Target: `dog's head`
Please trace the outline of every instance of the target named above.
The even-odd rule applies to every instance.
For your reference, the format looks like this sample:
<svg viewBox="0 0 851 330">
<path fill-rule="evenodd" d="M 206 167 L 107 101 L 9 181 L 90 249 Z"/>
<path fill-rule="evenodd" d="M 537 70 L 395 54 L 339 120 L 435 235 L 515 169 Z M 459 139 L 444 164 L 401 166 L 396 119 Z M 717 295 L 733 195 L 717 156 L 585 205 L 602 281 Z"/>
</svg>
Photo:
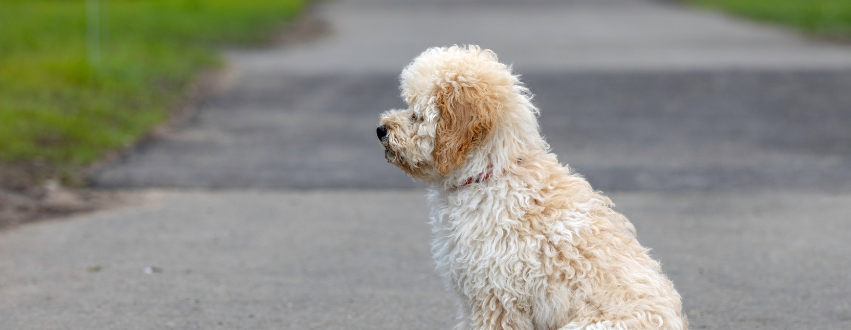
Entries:
<svg viewBox="0 0 851 330">
<path fill-rule="evenodd" d="M 494 163 L 514 156 L 504 155 L 507 144 L 493 146 L 499 131 L 507 131 L 510 122 L 531 122 L 534 135 L 539 136 L 535 118 L 536 110 L 531 104 L 525 88 L 521 86 L 516 76 L 512 75 L 509 67 L 499 62 L 493 52 L 474 46 L 461 47 L 455 46 L 446 48 L 432 48 L 425 51 L 403 70 L 401 77 L 402 96 L 408 104 L 408 109 L 387 111 L 382 114 L 377 132 L 379 139 L 385 148 L 385 156 L 389 162 L 399 167 L 414 178 L 428 182 L 440 181 L 470 163 L 494 167 Z"/>
</svg>

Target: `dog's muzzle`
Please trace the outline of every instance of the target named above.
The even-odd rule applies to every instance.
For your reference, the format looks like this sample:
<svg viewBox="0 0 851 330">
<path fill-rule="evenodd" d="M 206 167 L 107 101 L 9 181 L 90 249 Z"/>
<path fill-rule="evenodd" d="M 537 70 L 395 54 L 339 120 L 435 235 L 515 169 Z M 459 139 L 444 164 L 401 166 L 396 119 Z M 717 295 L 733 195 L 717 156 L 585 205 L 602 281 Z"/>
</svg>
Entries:
<svg viewBox="0 0 851 330">
<path fill-rule="evenodd" d="M 392 163 L 396 160 L 397 156 L 396 153 L 388 149 L 385 149 L 385 159 L 386 159 L 388 163 Z"/>
</svg>

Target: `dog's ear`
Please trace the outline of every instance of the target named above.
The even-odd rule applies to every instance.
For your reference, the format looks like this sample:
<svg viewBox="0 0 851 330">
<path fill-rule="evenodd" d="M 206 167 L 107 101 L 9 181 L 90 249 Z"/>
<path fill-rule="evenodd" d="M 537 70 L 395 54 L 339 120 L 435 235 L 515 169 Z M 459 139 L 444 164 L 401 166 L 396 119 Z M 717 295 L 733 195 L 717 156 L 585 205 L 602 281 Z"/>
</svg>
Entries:
<svg viewBox="0 0 851 330">
<path fill-rule="evenodd" d="M 439 87 L 436 93 L 436 105 L 439 109 L 440 116 L 438 120 L 434 148 L 432 155 L 435 161 L 437 170 L 443 174 L 447 174 L 455 168 L 463 165 L 470 150 L 481 143 L 493 129 L 499 112 L 500 103 L 498 97 L 493 92 L 488 84 L 481 82 L 477 84 L 467 84 L 463 85 L 448 83 Z"/>
</svg>

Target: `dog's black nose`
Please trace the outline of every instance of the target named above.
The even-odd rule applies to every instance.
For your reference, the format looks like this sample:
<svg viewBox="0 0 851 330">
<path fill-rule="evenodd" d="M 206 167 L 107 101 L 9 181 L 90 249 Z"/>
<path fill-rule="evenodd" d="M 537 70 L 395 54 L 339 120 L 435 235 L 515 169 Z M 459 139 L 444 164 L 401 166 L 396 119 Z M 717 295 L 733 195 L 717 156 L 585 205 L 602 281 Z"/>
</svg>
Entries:
<svg viewBox="0 0 851 330">
<path fill-rule="evenodd" d="M 379 140 L 383 140 L 385 138 L 387 134 L 387 130 L 385 126 L 383 125 L 377 127 L 377 135 Z"/>
</svg>

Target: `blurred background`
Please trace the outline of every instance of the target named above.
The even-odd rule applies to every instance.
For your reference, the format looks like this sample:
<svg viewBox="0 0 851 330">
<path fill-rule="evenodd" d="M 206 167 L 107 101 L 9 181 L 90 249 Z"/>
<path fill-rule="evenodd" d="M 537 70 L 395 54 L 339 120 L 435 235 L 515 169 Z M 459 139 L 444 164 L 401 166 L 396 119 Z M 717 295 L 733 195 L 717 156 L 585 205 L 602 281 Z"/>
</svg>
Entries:
<svg viewBox="0 0 851 330">
<path fill-rule="evenodd" d="M 534 93 L 542 130 L 556 155 L 617 202 L 618 209 L 636 224 L 642 244 L 649 246 L 684 297 L 684 309 L 695 329 L 844 329 L 851 328 L 850 275 L 851 194 L 851 0 L 326 0 L 0 0 L 0 298 L 0 328 L 324 328 L 415 329 L 452 327 L 451 299 L 432 270 L 423 186 L 387 163 L 373 133 L 382 110 L 407 107 L 398 95 L 398 73 L 426 47 L 473 43 L 495 51 Z"/>
<path fill-rule="evenodd" d="M 7 205 L 13 203 L 14 195 L 31 200 L 35 205 L 19 201 L 14 205 L 28 210 L 5 215 L 23 220 L 39 216 L 40 203 L 46 193 L 43 188 L 45 182 L 76 188 L 90 186 L 88 169 L 133 145 L 156 127 L 174 117 L 210 78 L 209 74 L 225 66 L 220 50 L 225 45 L 257 46 L 271 44 L 286 23 L 300 13 L 304 5 L 302 1 L 126 1 L 95 0 L 41 1 L 3 0 L 0 4 L 0 187 Z"/>
</svg>

